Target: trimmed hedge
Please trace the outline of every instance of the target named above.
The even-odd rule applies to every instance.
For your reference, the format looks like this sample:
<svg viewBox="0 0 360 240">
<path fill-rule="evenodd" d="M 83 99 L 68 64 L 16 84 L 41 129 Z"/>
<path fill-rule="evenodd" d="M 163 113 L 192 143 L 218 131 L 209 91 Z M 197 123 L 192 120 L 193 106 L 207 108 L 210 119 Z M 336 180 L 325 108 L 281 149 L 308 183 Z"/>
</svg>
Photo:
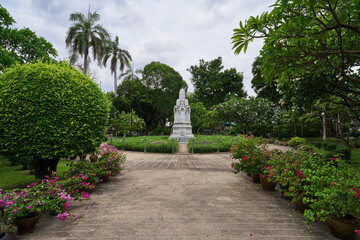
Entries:
<svg viewBox="0 0 360 240">
<path fill-rule="evenodd" d="M 194 147 L 193 152 L 196 153 L 212 153 L 217 152 L 218 148 L 217 142 L 219 138 L 219 152 L 228 152 L 233 143 L 236 138 L 234 136 L 212 135 L 206 135 L 208 136 L 200 135 L 196 135 L 194 139 Z M 188 142 L 188 146 L 189 152 L 191 152 L 192 146 L 192 140 L 191 138 Z"/>
<path fill-rule="evenodd" d="M 121 150 L 138 151 L 142 152 L 165 153 L 172 153 L 172 141 L 174 141 L 174 152 L 177 152 L 178 142 L 175 138 L 174 140 L 170 139 L 169 140 L 169 136 L 142 136 L 140 137 L 133 137 L 125 138 L 125 140 L 123 143 L 123 138 L 110 140 L 109 139 L 108 144 L 112 145 Z"/>
</svg>

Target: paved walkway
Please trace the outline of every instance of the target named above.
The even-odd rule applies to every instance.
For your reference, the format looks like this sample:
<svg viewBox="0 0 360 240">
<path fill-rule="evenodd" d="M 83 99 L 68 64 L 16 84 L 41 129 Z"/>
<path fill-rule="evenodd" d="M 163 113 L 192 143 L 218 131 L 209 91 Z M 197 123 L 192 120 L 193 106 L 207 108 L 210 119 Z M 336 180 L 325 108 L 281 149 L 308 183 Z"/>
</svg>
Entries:
<svg viewBox="0 0 360 240">
<path fill-rule="evenodd" d="M 245 174 L 234 175 L 230 171 L 231 160 L 228 153 L 214 154 L 158 154 L 126 152 L 128 161 L 127 168 L 122 174 L 115 177 L 111 177 L 110 182 L 97 185 L 90 201 L 76 202 L 72 204 L 74 213 L 80 218 L 74 223 L 61 222 L 54 217 L 43 216 L 33 233 L 24 234 L 21 239 L 130 239 L 148 240 L 153 239 L 169 239 L 173 240 L 188 239 L 266 239 L 270 240 L 283 239 L 311 239 L 316 240 L 335 239 L 328 232 L 326 225 L 322 223 L 315 223 L 309 226 L 305 225 L 303 215 L 295 210 L 291 202 L 280 198 L 279 191 L 267 192 L 261 189 L 260 185 L 252 182 Z"/>
</svg>

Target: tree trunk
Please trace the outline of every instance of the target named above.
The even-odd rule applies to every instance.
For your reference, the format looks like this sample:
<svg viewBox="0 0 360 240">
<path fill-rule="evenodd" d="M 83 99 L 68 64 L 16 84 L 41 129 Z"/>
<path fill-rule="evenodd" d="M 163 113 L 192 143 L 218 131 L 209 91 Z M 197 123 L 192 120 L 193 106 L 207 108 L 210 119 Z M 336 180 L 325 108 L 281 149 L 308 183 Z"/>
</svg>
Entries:
<svg viewBox="0 0 360 240">
<path fill-rule="evenodd" d="M 149 135 L 148 134 L 151 130 L 151 123 L 153 122 L 146 122 L 145 125 L 146 123 L 145 135 Z"/>
<path fill-rule="evenodd" d="M 326 140 L 326 120 L 325 113 L 323 113 L 323 138 L 322 136 L 324 143 Z"/>
<path fill-rule="evenodd" d="M 116 98 L 117 96 L 117 72 L 115 67 L 113 74 L 114 72 L 114 92 Z"/>
<path fill-rule="evenodd" d="M 45 178 L 45 175 L 50 175 L 51 172 L 56 172 L 56 168 L 59 161 L 59 158 L 51 159 L 43 159 L 38 157 L 34 157 L 33 166 L 35 173 L 35 177 L 38 178 L 42 179 Z"/>
<path fill-rule="evenodd" d="M 84 75 L 87 75 L 88 71 L 88 49 L 87 49 L 84 54 Z"/>
</svg>

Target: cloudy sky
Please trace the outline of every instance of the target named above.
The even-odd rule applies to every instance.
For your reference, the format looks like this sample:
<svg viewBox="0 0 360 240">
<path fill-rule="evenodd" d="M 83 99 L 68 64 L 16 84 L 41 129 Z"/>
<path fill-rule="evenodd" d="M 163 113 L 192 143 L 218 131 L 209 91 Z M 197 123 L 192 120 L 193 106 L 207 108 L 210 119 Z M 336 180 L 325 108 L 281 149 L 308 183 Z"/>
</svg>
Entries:
<svg viewBox="0 0 360 240">
<path fill-rule="evenodd" d="M 97 11 L 100 15 L 100 23 L 107 29 L 114 39 L 115 35 L 119 36 L 120 46 L 129 51 L 133 59 L 135 69 L 142 68 L 152 61 L 159 61 L 172 67 L 180 73 L 189 86 L 189 91 L 194 91 L 190 79 L 191 75 L 187 70 L 190 66 L 199 64 L 200 58 L 209 61 L 221 56 L 225 68 L 235 67 L 238 72 L 243 72 L 245 88 L 249 95 L 254 95 L 251 85 L 252 74 L 251 67 L 254 58 L 258 55 L 262 45 L 262 41 L 255 42 L 250 45 L 246 54 L 234 55 L 232 49 L 231 40 L 233 29 L 238 27 L 239 21 L 244 20 L 251 16 L 255 16 L 270 10 L 269 6 L 273 4 L 276 0 L 127 0 L 104 0 L 100 1 L 82 0 L 8 0 L 1 3 L 10 13 L 16 21 L 16 28 L 27 27 L 53 44 L 58 53 L 60 59 L 67 58 L 69 54 L 65 46 L 65 38 L 67 31 L 72 24 L 69 20 L 69 15 L 73 12 L 81 12 L 86 14 L 90 6 L 92 11 Z M 106 91 L 113 90 L 113 78 L 108 68 L 99 68 L 96 64 L 92 64 L 90 70 L 101 82 L 102 89 Z"/>
</svg>

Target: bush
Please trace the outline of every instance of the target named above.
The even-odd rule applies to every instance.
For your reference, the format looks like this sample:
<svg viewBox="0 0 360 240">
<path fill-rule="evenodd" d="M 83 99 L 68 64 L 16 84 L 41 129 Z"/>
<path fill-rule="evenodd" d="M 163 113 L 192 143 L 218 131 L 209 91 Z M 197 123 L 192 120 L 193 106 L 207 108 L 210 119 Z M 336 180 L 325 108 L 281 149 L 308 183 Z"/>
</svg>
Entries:
<svg viewBox="0 0 360 240">
<path fill-rule="evenodd" d="M 346 146 L 342 145 L 338 145 L 336 148 L 335 153 L 338 154 L 344 159 L 348 161 L 350 161 L 351 155 L 351 150 Z"/>
<path fill-rule="evenodd" d="M 32 64 L 16 65 L 12 68 L 6 69 L 0 77 L 0 155 L 33 156 L 37 174 L 43 175 L 56 170 L 56 166 L 60 158 L 86 154 L 94 151 L 100 144 L 104 137 L 108 118 L 109 106 L 108 100 L 99 87 L 88 77 L 64 62 L 56 63 L 47 63 L 37 62 Z"/>
<path fill-rule="evenodd" d="M 329 143 L 325 149 L 327 151 L 332 151 L 336 150 L 337 146 L 336 144 Z"/>
<path fill-rule="evenodd" d="M 115 140 L 109 141 L 107 143 L 116 147 L 117 148 L 123 150 L 121 149 L 132 151 L 139 151 L 144 152 L 146 147 L 146 152 L 163 153 L 172 153 L 172 144 L 173 139 L 169 139 L 168 140 L 169 136 L 142 136 L 140 137 L 133 137 L 125 138 L 125 142 L 123 142 L 123 138 Z M 177 150 L 178 145 L 178 141 L 174 138 L 174 152 L 178 151 Z"/>
<path fill-rule="evenodd" d="M 310 145 L 299 145 L 298 148 L 299 151 L 310 152 L 316 151 L 315 150 L 314 146 Z"/>
<path fill-rule="evenodd" d="M 297 137 L 293 137 L 289 142 L 289 145 L 295 147 L 296 147 L 301 144 L 305 144 L 306 143 L 306 139 L 304 138 Z"/>
<path fill-rule="evenodd" d="M 321 142 L 317 142 L 314 144 L 316 148 L 321 149 L 322 145 L 322 143 Z"/>
<path fill-rule="evenodd" d="M 325 151 L 327 147 L 328 147 L 329 143 L 325 142 L 322 143 L 322 147 Z"/>
<path fill-rule="evenodd" d="M 193 148 L 194 153 L 210 153 L 217 152 L 218 148 L 218 145 L 217 142 L 219 138 L 219 152 L 228 152 L 235 138 L 232 136 L 213 135 L 207 136 L 200 135 L 196 135 L 194 139 L 194 150 Z M 192 140 L 191 138 L 188 142 L 188 146 L 189 152 L 191 152 L 192 146 Z"/>
</svg>

